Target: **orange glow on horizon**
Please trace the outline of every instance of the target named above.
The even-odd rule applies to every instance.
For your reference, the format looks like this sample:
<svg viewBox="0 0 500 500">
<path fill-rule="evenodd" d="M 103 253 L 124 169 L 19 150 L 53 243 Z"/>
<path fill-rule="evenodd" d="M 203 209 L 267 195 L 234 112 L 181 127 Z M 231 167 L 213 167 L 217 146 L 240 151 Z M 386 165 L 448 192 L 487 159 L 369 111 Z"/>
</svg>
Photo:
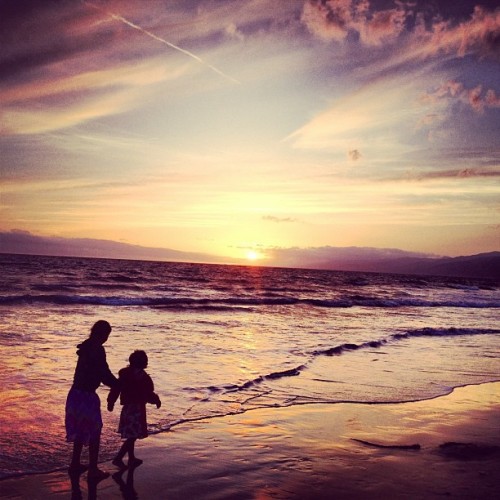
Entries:
<svg viewBox="0 0 500 500">
<path fill-rule="evenodd" d="M 248 250 L 246 253 L 246 258 L 250 261 L 254 262 L 262 258 L 262 255 L 257 252 L 258 251 L 252 250 Z"/>
</svg>

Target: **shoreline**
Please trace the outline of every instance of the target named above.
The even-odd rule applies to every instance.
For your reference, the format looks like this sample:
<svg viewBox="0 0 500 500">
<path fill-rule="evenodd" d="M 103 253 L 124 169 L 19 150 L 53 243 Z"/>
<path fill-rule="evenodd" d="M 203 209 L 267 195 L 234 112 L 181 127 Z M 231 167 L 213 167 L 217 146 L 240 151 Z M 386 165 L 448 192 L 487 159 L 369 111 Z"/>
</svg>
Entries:
<svg viewBox="0 0 500 500">
<path fill-rule="evenodd" d="M 123 498 L 163 498 L 167 499 L 272 498 L 394 498 L 492 498 L 500 496 L 500 487 L 496 478 L 500 465 L 500 381 L 459 387 L 446 395 L 422 401 L 371 405 L 359 403 L 309 404 L 252 410 L 246 413 L 183 423 L 175 426 L 169 431 L 156 434 L 136 443 L 136 454 L 145 462 L 134 470 L 108 478 L 93 487 L 87 483 L 85 474 L 72 482 L 66 471 L 13 476 L 0 480 L 0 498 L 13 499 L 80 498 L 118 499 Z M 100 467 L 114 474 L 117 470 L 110 462 L 103 462 Z"/>
</svg>

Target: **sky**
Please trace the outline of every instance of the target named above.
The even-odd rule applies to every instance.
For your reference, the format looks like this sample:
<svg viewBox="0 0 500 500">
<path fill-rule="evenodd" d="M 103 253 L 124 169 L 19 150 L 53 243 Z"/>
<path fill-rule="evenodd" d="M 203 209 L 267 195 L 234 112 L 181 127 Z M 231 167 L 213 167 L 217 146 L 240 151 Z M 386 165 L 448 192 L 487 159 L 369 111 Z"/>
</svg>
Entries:
<svg viewBox="0 0 500 500">
<path fill-rule="evenodd" d="M 457 256 L 500 250 L 500 144 L 500 12 L 496 1 L 397 0 L 116 0 L 68 1 L 0 0 L 0 234 L 28 234 L 60 241 L 67 239 L 104 240 L 219 257 L 277 263 L 288 252 L 307 260 L 307 255 L 339 248 L 397 249 L 418 254 Z"/>
</svg>

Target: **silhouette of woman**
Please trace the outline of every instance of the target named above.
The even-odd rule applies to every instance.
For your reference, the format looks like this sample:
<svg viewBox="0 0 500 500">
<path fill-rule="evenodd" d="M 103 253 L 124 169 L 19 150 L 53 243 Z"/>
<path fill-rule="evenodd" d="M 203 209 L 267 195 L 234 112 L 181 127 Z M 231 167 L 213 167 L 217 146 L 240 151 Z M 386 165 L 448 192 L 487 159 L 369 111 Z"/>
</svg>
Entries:
<svg viewBox="0 0 500 500">
<path fill-rule="evenodd" d="M 69 469 L 69 473 L 80 474 L 88 469 L 88 480 L 102 480 L 110 475 L 97 467 L 101 432 L 103 426 L 100 407 L 100 400 L 96 390 L 102 383 L 110 387 L 114 387 L 118 384 L 118 380 L 111 372 L 106 360 L 106 354 L 103 344 L 107 341 L 111 331 L 111 325 L 106 321 L 100 320 L 93 325 L 89 338 L 77 346 L 78 359 L 74 375 L 73 383 L 67 397 L 65 421 L 67 441 L 73 443 L 73 451 Z M 89 463 L 88 467 L 80 463 L 83 445 L 89 445 Z"/>
</svg>

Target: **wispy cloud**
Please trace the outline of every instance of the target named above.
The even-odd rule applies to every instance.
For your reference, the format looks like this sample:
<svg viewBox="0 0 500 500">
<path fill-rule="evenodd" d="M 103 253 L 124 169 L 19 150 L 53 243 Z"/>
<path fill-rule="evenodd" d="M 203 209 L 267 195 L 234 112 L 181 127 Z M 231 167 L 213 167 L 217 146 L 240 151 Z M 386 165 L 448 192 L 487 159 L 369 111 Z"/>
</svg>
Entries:
<svg viewBox="0 0 500 500">
<path fill-rule="evenodd" d="M 404 75 L 387 79 L 381 79 L 367 84 L 339 98 L 327 109 L 319 114 L 299 129 L 291 134 L 287 139 L 295 148 L 312 149 L 324 149 L 334 151 L 344 157 L 348 154 L 351 159 L 360 159 L 359 154 L 349 153 L 355 151 L 365 151 L 364 157 L 374 157 L 382 150 L 387 154 L 388 150 L 398 154 L 402 151 L 403 139 L 426 113 L 418 101 L 419 91 L 418 80 L 414 74 L 410 77 Z"/>
<path fill-rule="evenodd" d="M 277 223 L 290 223 L 297 222 L 297 219 L 290 217 L 278 217 L 270 215 L 262 216 L 262 220 Z"/>
<path fill-rule="evenodd" d="M 463 83 L 454 80 L 450 80 L 443 83 L 437 88 L 429 92 L 422 98 L 423 102 L 427 102 L 436 103 L 442 100 L 459 102 L 469 106 L 475 111 L 481 113 L 487 108 L 496 108 L 500 107 L 500 98 L 496 93 L 494 89 L 485 89 L 482 85 L 478 85 L 472 88 L 466 88 Z"/>
<path fill-rule="evenodd" d="M 155 40 L 162 43 L 167 46 L 182 53 L 195 60 L 199 63 L 207 67 L 216 73 L 233 83 L 240 83 L 239 81 L 226 74 L 214 66 L 210 64 L 197 55 L 172 43 L 144 28 L 136 24 L 122 16 L 116 13 L 104 11 L 102 8 L 92 2 L 84 0 L 85 4 L 104 12 L 107 14 L 113 19 L 123 23 L 141 32 Z"/>
<path fill-rule="evenodd" d="M 185 73 L 186 67 L 169 68 L 165 63 L 157 60 L 149 60 L 138 64 L 118 65 L 100 70 L 82 72 L 75 75 L 60 75 L 42 80 L 32 81 L 6 89 L 0 96 L 0 103 L 3 107 L 0 135 L 25 134 L 34 134 L 63 129 L 103 117 L 123 113 L 135 108 L 144 102 L 148 95 L 148 88 L 160 83 L 179 78 Z M 55 67 L 53 74 L 58 72 Z M 52 104 L 57 100 L 57 105 Z"/>
<path fill-rule="evenodd" d="M 411 173 L 405 176 L 404 180 L 415 180 L 420 181 L 445 179 L 452 180 L 450 179 L 462 180 L 472 178 L 495 178 L 500 177 L 500 166 L 497 168 L 471 168 L 455 169 L 443 170 L 428 172 Z"/>
</svg>

